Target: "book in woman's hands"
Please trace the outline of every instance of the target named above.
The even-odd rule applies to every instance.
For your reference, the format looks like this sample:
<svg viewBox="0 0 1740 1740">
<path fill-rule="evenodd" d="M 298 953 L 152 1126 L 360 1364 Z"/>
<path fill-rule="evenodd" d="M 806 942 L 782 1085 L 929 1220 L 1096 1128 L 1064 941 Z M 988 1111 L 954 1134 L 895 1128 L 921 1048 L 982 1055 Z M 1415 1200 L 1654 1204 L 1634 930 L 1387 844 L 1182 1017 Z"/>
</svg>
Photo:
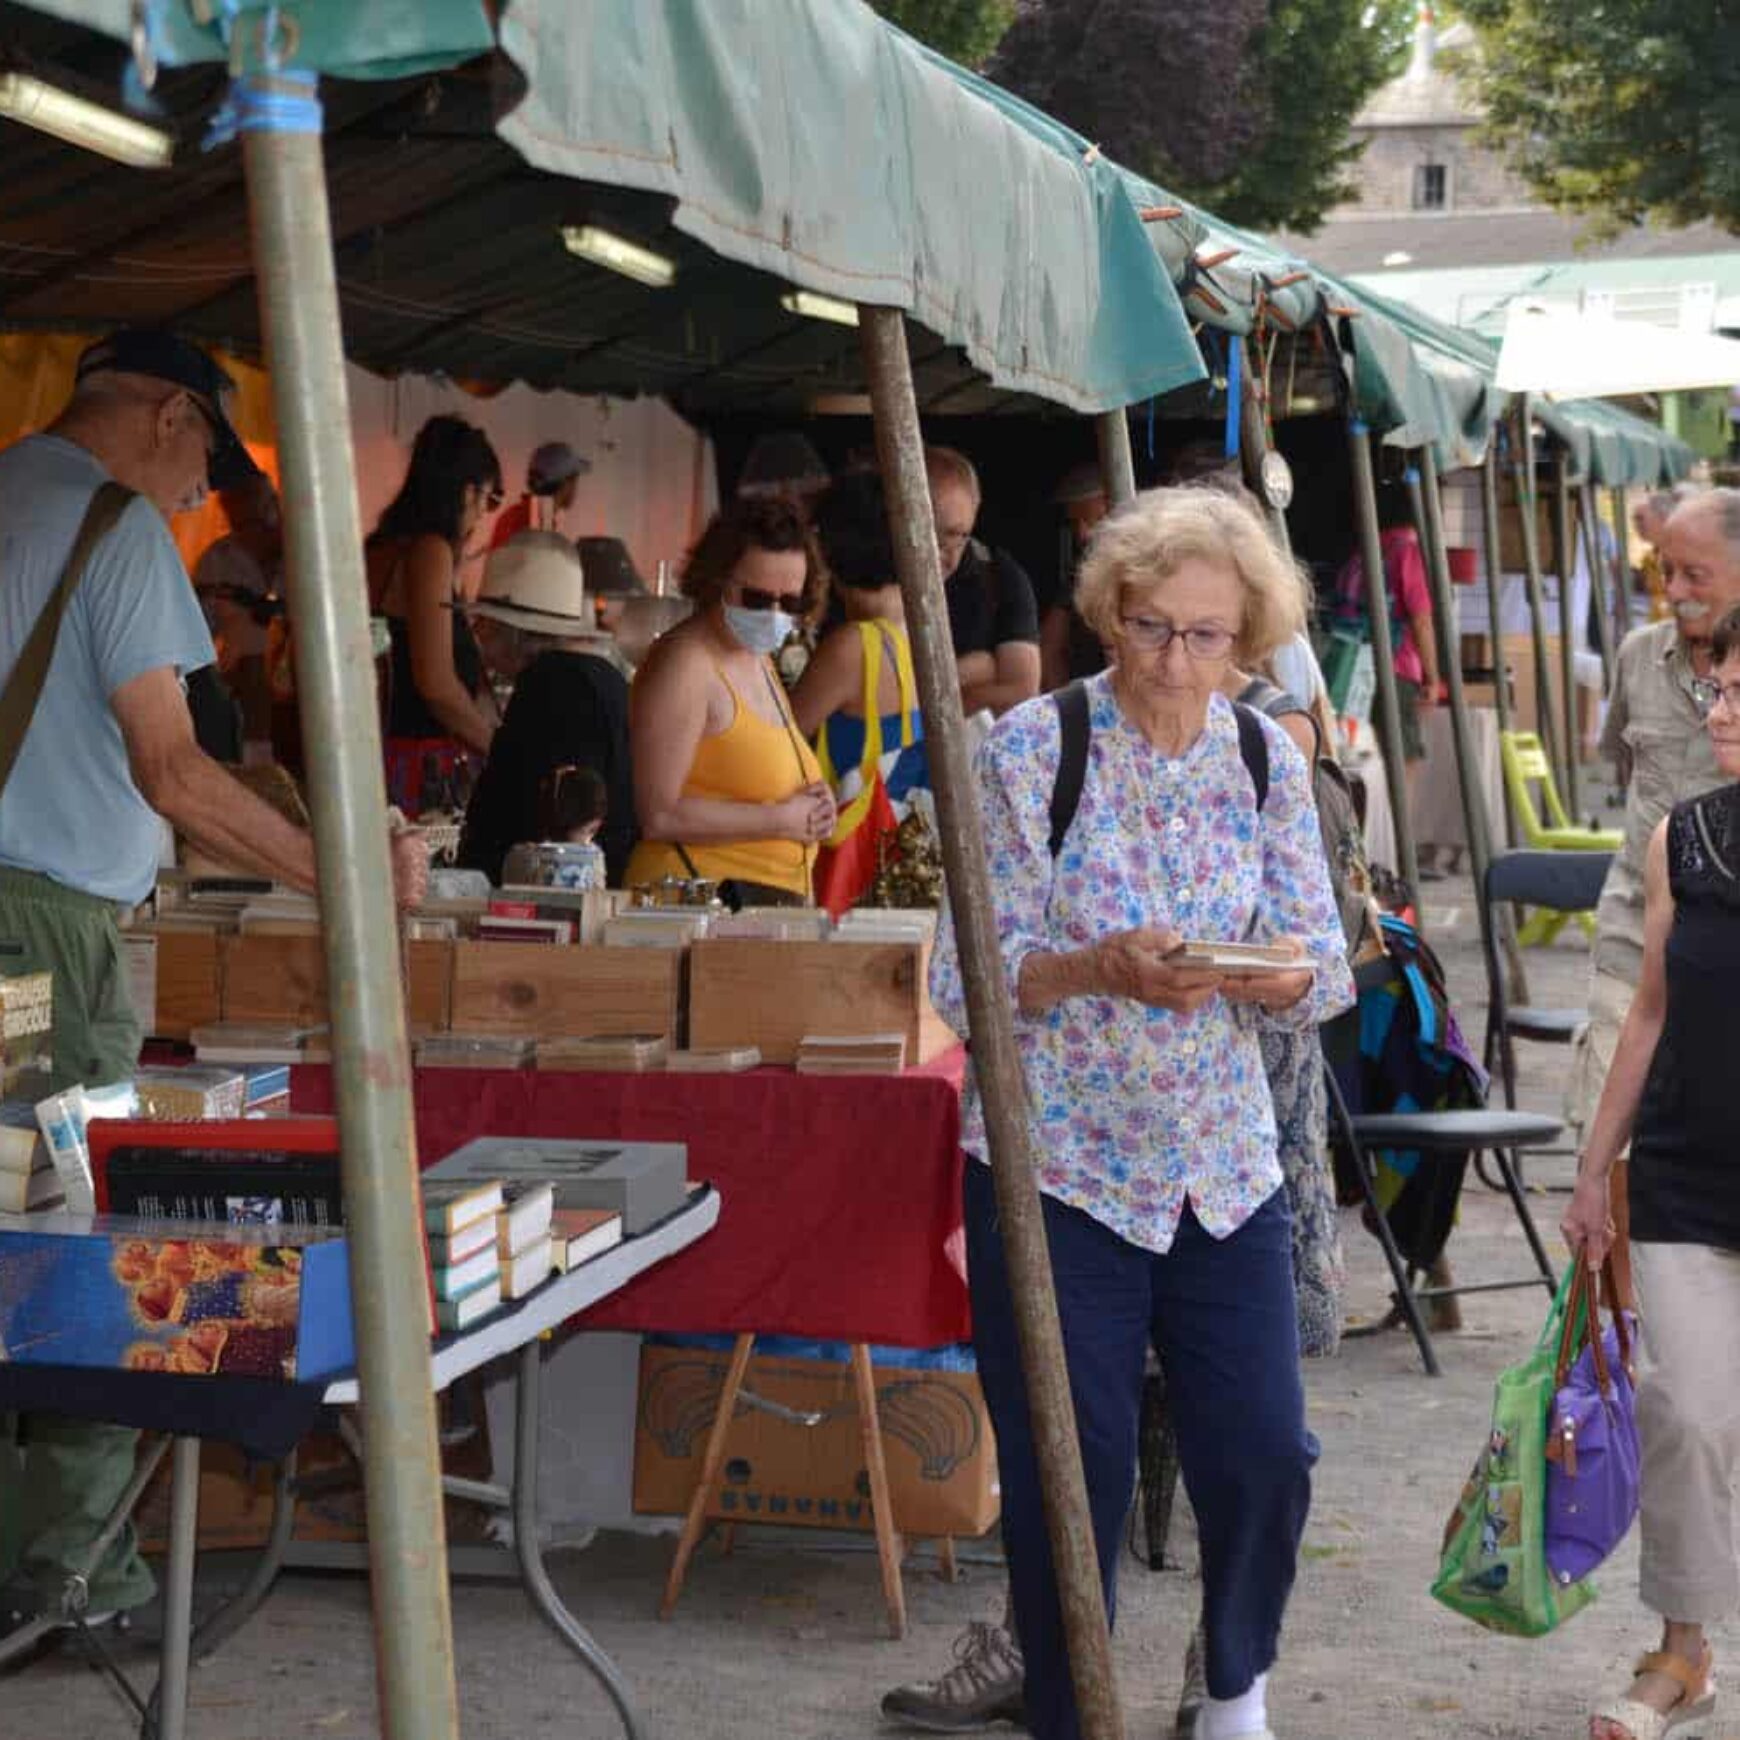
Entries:
<svg viewBox="0 0 1740 1740">
<path fill-rule="evenodd" d="M 1239 974 L 1314 971 L 1314 964 L 1309 957 L 1296 953 L 1287 945 L 1185 941 L 1173 948 L 1164 958 L 1179 966 Z"/>
</svg>

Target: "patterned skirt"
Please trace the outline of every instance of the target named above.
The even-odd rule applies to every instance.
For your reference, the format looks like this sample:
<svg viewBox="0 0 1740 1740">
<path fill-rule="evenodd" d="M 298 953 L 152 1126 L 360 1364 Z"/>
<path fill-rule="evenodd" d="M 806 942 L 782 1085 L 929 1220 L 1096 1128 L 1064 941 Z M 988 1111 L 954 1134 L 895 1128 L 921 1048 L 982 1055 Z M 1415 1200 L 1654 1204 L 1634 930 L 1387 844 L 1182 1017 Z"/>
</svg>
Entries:
<svg viewBox="0 0 1740 1740">
<path fill-rule="evenodd" d="M 1271 1089 L 1278 1134 L 1279 1161 L 1283 1171 L 1292 1218 L 1294 1270 L 1301 1351 L 1307 1357 L 1326 1357 L 1337 1352 L 1344 1324 L 1345 1272 L 1335 1191 L 1327 1143 L 1327 1099 L 1320 1046 L 1316 1032 L 1264 1029 L 1260 1035 L 1262 1056 Z"/>
</svg>

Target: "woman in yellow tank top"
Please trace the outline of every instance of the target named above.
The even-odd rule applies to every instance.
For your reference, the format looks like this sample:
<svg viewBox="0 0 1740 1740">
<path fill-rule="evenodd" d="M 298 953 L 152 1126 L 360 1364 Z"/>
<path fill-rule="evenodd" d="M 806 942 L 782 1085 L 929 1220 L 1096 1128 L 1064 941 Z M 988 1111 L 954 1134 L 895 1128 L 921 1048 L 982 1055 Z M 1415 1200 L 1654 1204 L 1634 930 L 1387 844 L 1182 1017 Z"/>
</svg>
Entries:
<svg viewBox="0 0 1740 1740">
<path fill-rule="evenodd" d="M 786 500 L 760 498 L 736 501 L 715 517 L 690 556 L 682 586 L 697 608 L 693 616 L 657 641 L 637 674 L 631 697 L 631 737 L 640 839 L 624 878 L 631 888 L 674 876 L 720 880 L 741 903 L 808 902 L 815 852 L 834 827 L 834 801 L 811 749 L 799 732 L 771 658 L 795 625 L 814 611 L 823 596 L 825 575 L 818 549 L 800 513 Z"/>
</svg>

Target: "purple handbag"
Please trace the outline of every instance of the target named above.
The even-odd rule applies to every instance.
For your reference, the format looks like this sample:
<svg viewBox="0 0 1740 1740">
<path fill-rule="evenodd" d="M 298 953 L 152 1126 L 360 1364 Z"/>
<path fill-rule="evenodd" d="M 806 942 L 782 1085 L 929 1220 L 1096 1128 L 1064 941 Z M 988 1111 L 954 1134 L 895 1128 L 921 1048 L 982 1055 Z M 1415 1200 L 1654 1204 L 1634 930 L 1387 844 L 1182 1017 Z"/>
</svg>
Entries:
<svg viewBox="0 0 1740 1740">
<path fill-rule="evenodd" d="M 1602 1329 L 1595 1277 L 1581 1261 L 1567 1305 L 1547 1434 L 1548 1468 L 1544 1550 L 1548 1571 L 1558 1585 L 1569 1585 L 1591 1574 L 1623 1541 L 1638 1511 L 1641 1455 L 1637 1429 L 1632 1358 L 1637 1320 L 1616 1306 L 1611 1323 Z M 1610 1262 L 1603 1270 L 1610 1296 L 1616 1299 Z"/>
</svg>

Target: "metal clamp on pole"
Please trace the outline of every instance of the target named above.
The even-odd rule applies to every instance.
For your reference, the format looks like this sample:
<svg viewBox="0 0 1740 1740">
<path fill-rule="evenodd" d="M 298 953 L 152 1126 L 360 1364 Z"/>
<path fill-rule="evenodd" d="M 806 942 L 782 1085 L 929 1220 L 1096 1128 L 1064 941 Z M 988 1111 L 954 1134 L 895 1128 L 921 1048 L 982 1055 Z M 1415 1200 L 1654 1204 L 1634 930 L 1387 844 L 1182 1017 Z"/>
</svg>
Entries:
<svg viewBox="0 0 1740 1740">
<path fill-rule="evenodd" d="M 969 764 L 903 317 L 897 308 L 862 306 L 860 333 L 873 410 L 878 458 L 888 494 L 891 533 L 917 675 L 948 890 L 969 1009 L 973 1065 L 981 1091 L 1033 1433 L 1081 1727 L 1085 1740 L 1124 1740 L 1097 1552 L 1091 1522 L 1040 1199 L 1029 1150 L 1024 1082 L 995 922 L 975 785 Z"/>
<path fill-rule="evenodd" d="M 344 1151 L 343 1188 L 361 1390 L 367 1414 L 365 1475 L 380 1705 L 386 1740 L 456 1740 L 458 1727 L 443 1506 L 430 1367 L 426 1265 L 418 1200 L 410 1063 L 402 987 L 382 754 L 319 109 L 313 75 L 275 73 L 236 82 L 234 94 L 248 188 L 260 308 L 279 439 L 290 614 L 309 783 L 332 1021 L 336 1101 Z"/>
</svg>

